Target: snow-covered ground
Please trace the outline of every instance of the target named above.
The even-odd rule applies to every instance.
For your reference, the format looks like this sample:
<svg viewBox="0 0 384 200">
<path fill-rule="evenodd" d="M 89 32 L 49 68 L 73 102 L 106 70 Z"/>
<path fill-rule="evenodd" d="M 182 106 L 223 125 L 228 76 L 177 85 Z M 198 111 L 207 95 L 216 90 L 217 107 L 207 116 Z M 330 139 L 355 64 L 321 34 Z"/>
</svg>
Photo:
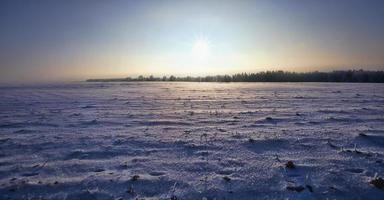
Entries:
<svg viewBox="0 0 384 200">
<path fill-rule="evenodd" d="M 137 82 L 133 83 L 83 83 L 26 87 L 0 87 L 0 199 L 191 199 L 362 199 L 384 199 L 384 191 L 369 183 L 375 175 L 384 177 L 384 84 L 286 83 L 163 83 Z M 294 169 L 286 168 L 287 161 L 293 161 Z"/>
</svg>

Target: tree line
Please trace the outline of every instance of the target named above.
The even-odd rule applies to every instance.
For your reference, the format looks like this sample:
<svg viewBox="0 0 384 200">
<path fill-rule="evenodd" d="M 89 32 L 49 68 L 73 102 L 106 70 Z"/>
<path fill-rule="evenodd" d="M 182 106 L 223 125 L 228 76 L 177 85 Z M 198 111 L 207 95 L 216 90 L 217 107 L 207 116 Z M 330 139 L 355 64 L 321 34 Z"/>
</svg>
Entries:
<svg viewBox="0 0 384 200">
<path fill-rule="evenodd" d="M 148 76 L 139 76 L 135 78 L 128 77 L 126 78 L 104 79 L 88 79 L 87 82 L 119 82 L 142 81 L 168 81 L 191 82 L 367 82 L 384 83 L 384 71 L 375 71 L 353 70 L 349 70 L 345 71 L 319 72 L 318 71 L 310 72 L 299 72 L 277 71 L 269 71 L 253 73 L 239 73 L 231 75 L 221 75 L 197 77 L 188 76 L 182 77 L 170 76 L 156 77 L 152 75 Z"/>
</svg>

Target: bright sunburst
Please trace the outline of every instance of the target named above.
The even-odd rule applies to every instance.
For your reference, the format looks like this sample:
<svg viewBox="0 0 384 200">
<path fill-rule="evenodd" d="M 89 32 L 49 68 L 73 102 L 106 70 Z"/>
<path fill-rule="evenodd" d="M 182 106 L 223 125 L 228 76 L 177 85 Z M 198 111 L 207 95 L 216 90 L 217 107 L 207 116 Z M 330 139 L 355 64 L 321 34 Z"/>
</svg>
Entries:
<svg viewBox="0 0 384 200">
<path fill-rule="evenodd" d="M 192 48 L 192 51 L 193 55 L 199 58 L 203 58 L 207 57 L 210 53 L 210 45 L 209 41 L 206 38 L 200 37 L 194 41 Z"/>
</svg>

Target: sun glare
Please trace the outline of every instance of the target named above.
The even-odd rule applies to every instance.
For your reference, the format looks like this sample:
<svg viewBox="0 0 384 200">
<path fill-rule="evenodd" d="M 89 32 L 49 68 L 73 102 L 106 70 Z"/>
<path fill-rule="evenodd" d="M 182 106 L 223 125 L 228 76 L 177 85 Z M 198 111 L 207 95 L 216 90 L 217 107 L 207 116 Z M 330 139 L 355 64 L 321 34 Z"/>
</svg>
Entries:
<svg viewBox="0 0 384 200">
<path fill-rule="evenodd" d="M 192 47 L 192 51 L 193 55 L 199 58 L 203 58 L 208 56 L 210 52 L 210 46 L 208 40 L 203 38 L 199 38 L 195 40 Z"/>
</svg>

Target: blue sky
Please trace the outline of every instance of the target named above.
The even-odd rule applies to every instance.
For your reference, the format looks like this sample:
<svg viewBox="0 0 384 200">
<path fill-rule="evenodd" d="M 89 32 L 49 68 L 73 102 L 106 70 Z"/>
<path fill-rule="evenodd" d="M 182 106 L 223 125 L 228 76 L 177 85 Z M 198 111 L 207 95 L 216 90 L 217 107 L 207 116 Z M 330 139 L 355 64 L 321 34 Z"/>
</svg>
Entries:
<svg viewBox="0 0 384 200">
<path fill-rule="evenodd" d="M 37 1 L 1 0 L 0 5 L 0 81 L 37 80 L 79 80 L 87 78 L 136 76 L 140 74 L 149 75 L 202 75 L 273 70 L 306 71 L 362 68 L 369 70 L 382 70 L 384 65 L 384 1 L 374 0 L 318 0 L 214 1 L 129 1 L 115 0 L 111 1 L 83 0 L 49 1 L 41 0 Z"/>
</svg>

